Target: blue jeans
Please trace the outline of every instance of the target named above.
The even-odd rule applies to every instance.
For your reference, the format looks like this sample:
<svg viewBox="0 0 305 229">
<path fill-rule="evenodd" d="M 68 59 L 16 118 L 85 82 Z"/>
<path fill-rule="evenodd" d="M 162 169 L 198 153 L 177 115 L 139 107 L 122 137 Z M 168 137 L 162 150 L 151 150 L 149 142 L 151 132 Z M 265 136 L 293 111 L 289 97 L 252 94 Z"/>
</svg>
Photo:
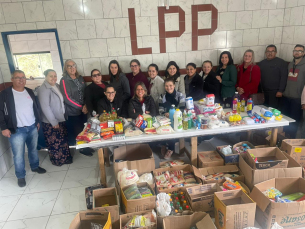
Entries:
<svg viewBox="0 0 305 229">
<path fill-rule="evenodd" d="M 16 176 L 18 179 L 23 178 L 25 178 L 26 173 L 25 168 L 25 162 L 24 158 L 25 150 L 25 144 L 27 145 L 28 151 L 28 156 L 31 169 L 34 170 L 38 168 L 39 164 L 39 159 L 37 150 L 38 134 L 37 128 L 35 124 L 32 125 L 27 127 L 17 128 L 16 133 L 12 134 L 10 138 L 9 139 L 14 157 L 15 172 Z"/>
</svg>

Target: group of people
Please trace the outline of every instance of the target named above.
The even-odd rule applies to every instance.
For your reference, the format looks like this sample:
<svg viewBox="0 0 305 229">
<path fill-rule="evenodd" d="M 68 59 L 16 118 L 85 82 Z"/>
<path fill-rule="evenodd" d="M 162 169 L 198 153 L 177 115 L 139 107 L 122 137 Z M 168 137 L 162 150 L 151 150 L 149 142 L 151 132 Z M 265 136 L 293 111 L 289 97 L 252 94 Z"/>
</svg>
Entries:
<svg viewBox="0 0 305 229">
<path fill-rule="evenodd" d="M 198 74 L 196 64 L 190 62 L 186 66 L 186 75 L 181 75 L 179 67 L 175 61 L 170 61 L 167 66 L 163 77 L 158 75 L 159 69 L 156 64 L 150 64 L 147 70 L 149 78 L 142 72 L 139 60 L 135 59 L 130 61 L 131 72 L 127 74 L 123 73 L 118 62 L 114 60 L 110 61 L 108 68 L 111 81 L 105 82 L 99 69 L 92 69 L 91 74 L 92 83 L 87 86 L 82 76 L 78 73 L 76 63 L 72 60 L 66 60 L 63 69 L 63 76 L 57 85 L 57 73 L 51 69 L 44 71 L 45 80 L 38 90 L 38 101 L 31 90 L 25 87 L 26 79 L 24 72 L 17 69 L 12 75 L 13 86 L 2 91 L 0 95 L 0 127 L 4 136 L 9 138 L 14 156 L 15 168 L 19 186 L 25 186 L 24 151 L 24 145 L 27 144 L 30 164 L 33 172 L 44 173 L 44 169 L 39 167 L 39 161 L 36 148 L 39 125 L 41 123 L 51 162 L 57 166 L 73 163 L 73 159 L 68 146 L 75 145 L 76 136 L 83 130 L 84 124 L 88 118 L 95 114 L 101 114 L 105 111 L 110 113 L 114 108 L 120 117 L 136 118 L 140 114 L 146 113 L 155 116 L 161 111 L 167 116 L 172 105 L 184 109 L 186 97 L 192 97 L 195 101 L 203 98 L 208 94 L 214 94 L 216 102 L 220 103 L 225 107 L 231 106 L 233 98 L 236 92 L 246 100 L 252 95 L 260 92 L 264 93 L 266 105 L 276 108 L 281 108 L 284 113 L 299 122 L 302 116 L 302 109 L 305 109 L 305 94 L 303 90 L 305 83 L 305 72 L 304 46 L 296 45 L 293 51 L 293 60 L 288 67 L 286 62 L 276 56 L 277 50 L 276 45 L 268 45 L 265 52 L 267 58 L 256 64 L 254 50 L 249 49 L 245 51 L 241 63 L 235 66 L 231 53 L 227 51 L 222 52 L 219 58 L 219 65 L 214 73 L 212 62 L 208 60 L 204 61 Z M 168 148 L 163 156 L 167 157 L 174 151 L 174 142 L 168 142 Z M 290 137 L 294 138 L 298 123 L 290 127 Z M 93 151 L 89 148 L 80 150 L 83 155 L 91 156 Z"/>
</svg>

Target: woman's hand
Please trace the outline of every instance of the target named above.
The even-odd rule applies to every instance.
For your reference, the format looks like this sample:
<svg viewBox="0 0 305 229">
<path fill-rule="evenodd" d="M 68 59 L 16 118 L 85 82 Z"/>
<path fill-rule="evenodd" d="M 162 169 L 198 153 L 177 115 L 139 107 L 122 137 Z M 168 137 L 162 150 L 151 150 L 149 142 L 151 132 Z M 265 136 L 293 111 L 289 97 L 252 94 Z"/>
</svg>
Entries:
<svg viewBox="0 0 305 229">
<path fill-rule="evenodd" d="M 56 125 L 52 127 L 55 129 L 59 129 L 59 124 Z"/>
<path fill-rule="evenodd" d="M 86 105 L 84 105 L 82 109 L 82 112 L 85 114 L 89 113 L 88 112 Z"/>
<path fill-rule="evenodd" d="M 146 115 L 147 114 L 151 113 L 149 111 L 145 111 Z"/>
<path fill-rule="evenodd" d="M 216 78 L 221 84 L 222 82 L 222 80 L 220 76 L 216 76 Z"/>
<path fill-rule="evenodd" d="M 169 118 L 169 113 L 165 113 L 165 115 L 164 113 L 165 117 Z"/>
<path fill-rule="evenodd" d="M 236 89 L 238 93 L 239 95 L 240 93 L 240 95 L 244 93 L 244 89 L 239 87 L 236 88 Z"/>
</svg>

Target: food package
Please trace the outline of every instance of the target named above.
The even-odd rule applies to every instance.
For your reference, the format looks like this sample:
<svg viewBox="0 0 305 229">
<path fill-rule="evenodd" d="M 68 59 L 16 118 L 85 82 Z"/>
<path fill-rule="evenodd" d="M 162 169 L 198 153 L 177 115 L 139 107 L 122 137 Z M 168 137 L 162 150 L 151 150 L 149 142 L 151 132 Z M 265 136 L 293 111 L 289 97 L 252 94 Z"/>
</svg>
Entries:
<svg viewBox="0 0 305 229">
<path fill-rule="evenodd" d="M 139 179 L 137 183 L 144 182 L 146 182 L 150 185 L 152 185 L 154 181 L 153 179 L 153 175 L 150 173 L 146 173 L 142 174 L 139 178 Z"/>
<path fill-rule="evenodd" d="M 112 127 L 108 127 L 110 128 L 101 129 L 101 131 L 102 133 L 110 131 L 114 131 L 114 128 Z"/>
<path fill-rule="evenodd" d="M 165 216 L 169 216 L 171 212 L 171 207 L 169 201 L 170 198 L 169 195 L 165 193 L 161 193 L 157 195 L 156 208 L 158 216 L 164 217 Z M 164 195 L 166 195 L 169 197 L 165 197 Z M 158 196 L 161 195 L 162 195 L 162 196 Z"/>
<path fill-rule="evenodd" d="M 118 122 L 114 124 L 116 134 L 122 134 L 123 132 L 123 126 L 122 122 Z"/>
<path fill-rule="evenodd" d="M 138 127 L 141 127 L 142 124 L 144 119 L 142 115 L 138 115 L 138 116 L 135 121 L 135 125 Z"/>
<path fill-rule="evenodd" d="M 141 194 L 136 184 L 135 184 L 133 185 L 132 185 L 125 190 L 124 189 L 124 194 L 127 200 L 135 199 L 139 199 L 142 198 Z"/>
<path fill-rule="evenodd" d="M 228 190 L 234 190 L 241 189 L 241 186 L 235 183 L 228 180 L 223 183 L 223 187 Z"/>
<path fill-rule="evenodd" d="M 167 125 L 168 126 L 161 126 L 156 130 L 157 134 L 168 134 L 173 133 L 175 132 L 171 126 Z"/>
<path fill-rule="evenodd" d="M 154 210 L 152 210 L 152 213 L 146 213 L 143 215 L 137 215 L 133 216 L 131 220 L 130 219 L 122 229 L 127 229 L 144 228 L 144 227 L 146 228 L 150 226 L 151 226 L 156 223 L 156 214 Z"/>
<path fill-rule="evenodd" d="M 143 132 L 139 129 L 135 127 L 127 127 L 129 128 L 125 129 L 125 133 L 124 131 L 126 137 L 138 136 L 139 135 L 143 134 Z"/>
<path fill-rule="evenodd" d="M 148 114 L 143 114 L 144 121 L 145 120 L 149 118 L 152 118 L 152 116 Z"/>
<path fill-rule="evenodd" d="M 92 132 L 88 132 L 89 129 L 85 128 L 82 132 L 77 135 L 76 140 L 84 141 L 89 142 L 92 140 L 95 135 L 96 134 Z"/>
<path fill-rule="evenodd" d="M 101 122 L 100 125 L 101 129 L 105 129 L 108 128 L 108 123 L 106 120 L 105 122 Z"/>
<path fill-rule="evenodd" d="M 172 188 L 172 186 L 170 182 L 169 181 L 170 175 L 168 171 L 166 171 L 166 172 L 158 174 L 155 177 L 157 187 L 170 188 Z"/>
<path fill-rule="evenodd" d="M 145 129 L 147 126 L 147 121 L 144 120 L 140 127 L 143 129 Z"/>
<path fill-rule="evenodd" d="M 122 187 L 137 183 L 139 179 L 137 172 L 134 170 L 128 170 L 127 168 L 123 168 L 120 172 L 119 170 L 117 177 L 118 177 L 118 181 L 121 187 Z"/>
<path fill-rule="evenodd" d="M 179 170 L 175 171 L 171 171 L 170 174 L 170 181 L 171 185 L 174 185 L 172 186 L 183 183 L 185 182 L 183 174 L 183 170 Z"/>
<path fill-rule="evenodd" d="M 191 184 L 195 184 L 197 183 L 195 178 L 193 174 L 189 171 L 183 171 L 185 183 L 191 185 Z"/>
<path fill-rule="evenodd" d="M 157 134 L 157 132 L 155 128 L 145 128 L 144 131 L 146 134 Z"/>
<path fill-rule="evenodd" d="M 183 165 L 184 163 L 184 161 L 182 160 L 172 160 L 174 161 L 169 161 L 159 167 L 163 168 L 170 167 L 179 165 Z"/>
<path fill-rule="evenodd" d="M 152 192 L 151 191 L 148 187 L 138 187 L 138 189 L 140 193 L 142 198 L 149 197 L 149 196 L 153 196 Z"/>
<path fill-rule="evenodd" d="M 156 116 L 156 119 L 157 121 L 161 126 L 170 125 L 171 123 L 170 119 L 163 116 Z"/>
<path fill-rule="evenodd" d="M 112 135 L 112 140 L 116 141 L 119 140 L 125 140 L 125 134 L 115 134 L 117 135 Z"/>
<path fill-rule="evenodd" d="M 103 137 L 107 135 L 113 135 L 114 133 L 114 131 L 109 131 L 105 132 L 102 132 L 101 135 Z"/>
</svg>

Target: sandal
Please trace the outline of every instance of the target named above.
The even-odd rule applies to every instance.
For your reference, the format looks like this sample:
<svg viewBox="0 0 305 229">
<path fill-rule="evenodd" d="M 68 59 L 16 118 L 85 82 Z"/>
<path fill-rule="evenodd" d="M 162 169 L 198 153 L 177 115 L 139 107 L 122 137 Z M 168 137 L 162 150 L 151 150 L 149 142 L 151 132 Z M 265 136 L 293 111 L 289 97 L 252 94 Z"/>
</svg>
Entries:
<svg viewBox="0 0 305 229">
<path fill-rule="evenodd" d="M 167 150 L 166 154 L 164 155 L 164 159 L 170 159 L 172 154 L 173 154 L 173 151 L 171 150 Z"/>
</svg>

